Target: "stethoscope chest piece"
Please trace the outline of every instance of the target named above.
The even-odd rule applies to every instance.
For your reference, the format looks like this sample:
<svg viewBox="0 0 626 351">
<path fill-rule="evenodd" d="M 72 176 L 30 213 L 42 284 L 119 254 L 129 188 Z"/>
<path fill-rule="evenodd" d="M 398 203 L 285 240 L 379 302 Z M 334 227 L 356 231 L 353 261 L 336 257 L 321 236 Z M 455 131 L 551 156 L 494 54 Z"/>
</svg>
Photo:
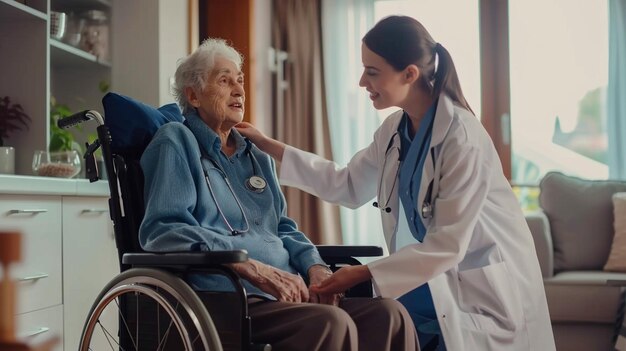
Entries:
<svg viewBox="0 0 626 351">
<path fill-rule="evenodd" d="M 426 219 L 428 218 L 432 218 L 433 214 L 433 208 L 431 204 L 429 202 L 425 202 L 422 207 L 422 218 Z"/>
<path fill-rule="evenodd" d="M 264 191 L 267 185 L 266 181 L 261 177 L 259 176 L 253 175 L 245 183 L 247 188 L 251 191 L 256 193 L 260 193 Z"/>
</svg>

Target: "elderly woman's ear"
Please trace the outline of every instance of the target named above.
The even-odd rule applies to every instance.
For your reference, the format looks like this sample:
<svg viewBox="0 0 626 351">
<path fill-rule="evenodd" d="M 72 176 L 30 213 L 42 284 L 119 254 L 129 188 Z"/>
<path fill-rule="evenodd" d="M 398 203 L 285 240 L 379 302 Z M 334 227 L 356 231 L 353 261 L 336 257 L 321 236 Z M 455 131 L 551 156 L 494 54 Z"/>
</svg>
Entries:
<svg viewBox="0 0 626 351">
<path fill-rule="evenodd" d="M 187 101 L 193 106 L 197 108 L 199 105 L 199 99 L 195 91 L 192 87 L 186 87 L 184 90 Z"/>
</svg>

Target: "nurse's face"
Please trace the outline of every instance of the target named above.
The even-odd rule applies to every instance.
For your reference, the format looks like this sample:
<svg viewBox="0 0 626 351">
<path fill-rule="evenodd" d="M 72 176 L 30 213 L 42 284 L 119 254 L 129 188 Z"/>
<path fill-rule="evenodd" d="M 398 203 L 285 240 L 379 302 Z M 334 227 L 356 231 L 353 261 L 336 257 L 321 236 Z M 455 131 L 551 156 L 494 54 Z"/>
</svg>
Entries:
<svg viewBox="0 0 626 351">
<path fill-rule="evenodd" d="M 194 94 L 196 99 L 191 103 L 196 107 L 201 118 L 214 130 L 227 130 L 243 120 L 244 110 L 245 92 L 243 86 L 244 81 L 243 74 L 237 67 L 235 63 L 217 55 L 212 71 L 208 74 L 205 87 L 200 93 Z"/>
<path fill-rule="evenodd" d="M 361 78 L 359 82 L 359 86 L 363 87 L 367 90 L 375 108 L 378 109 L 383 109 L 394 106 L 402 107 L 406 99 L 410 89 L 410 84 L 408 84 L 404 71 L 397 71 L 382 57 L 373 52 L 363 43 L 362 46 L 362 60 L 364 68 Z"/>
</svg>

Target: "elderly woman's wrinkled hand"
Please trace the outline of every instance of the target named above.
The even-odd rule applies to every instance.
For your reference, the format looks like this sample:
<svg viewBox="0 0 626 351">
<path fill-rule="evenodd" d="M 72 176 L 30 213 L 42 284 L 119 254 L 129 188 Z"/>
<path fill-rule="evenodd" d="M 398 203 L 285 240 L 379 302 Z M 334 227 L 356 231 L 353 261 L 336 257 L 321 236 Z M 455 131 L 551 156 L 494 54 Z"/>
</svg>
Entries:
<svg viewBox="0 0 626 351">
<path fill-rule="evenodd" d="M 232 268 L 239 274 L 261 290 L 275 297 L 278 301 L 287 302 L 307 302 L 309 299 L 309 292 L 303 279 L 298 275 L 290 273 L 252 259 L 249 259 L 247 262 L 232 264 Z"/>
<path fill-rule="evenodd" d="M 343 294 L 331 293 L 315 293 L 311 292 L 310 287 L 319 285 L 325 280 L 332 276 L 332 271 L 328 267 L 321 265 L 314 265 L 309 268 L 308 272 L 309 280 L 309 302 L 333 305 L 337 306 Z"/>
</svg>

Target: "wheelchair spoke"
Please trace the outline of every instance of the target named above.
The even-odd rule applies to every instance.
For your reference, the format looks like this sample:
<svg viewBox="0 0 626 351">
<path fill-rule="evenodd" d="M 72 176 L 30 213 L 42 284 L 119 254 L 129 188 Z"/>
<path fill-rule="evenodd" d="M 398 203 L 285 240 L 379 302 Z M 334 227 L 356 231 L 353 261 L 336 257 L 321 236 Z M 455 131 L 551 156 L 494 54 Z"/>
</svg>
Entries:
<svg viewBox="0 0 626 351">
<path fill-rule="evenodd" d="M 135 304 L 136 308 L 136 321 L 138 321 L 140 320 L 139 315 L 139 293 L 135 292 L 136 302 Z M 140 326 L 136 325 L 135 330 L 136 350 L 139 350 L 139 327 Z"/>
<path fill-rule="evenodd" d="M 123 323 L 125 327 L 129 337 L 130 337 L 135 350 L 138 350 L 138 343 L 134 340 L 132 340 L 132 335 L 130 331 L 130 329 L 119 306 L 119 303 L 117 299 L 115 299 L 115 303 L 116 303 L 118 309 L 118 313 L 121 318 Z"/>
<path fill-rule="evenodd" d="M 173 321 L 171 318 L 170 321 L 168 328 L 165 332 L 163 337 L 159 343 L 157 350 L 159 350 L 167 344 L 167 340 L 169 336 L 169 334 L 173 325 Z M 174 309 L 177 311 L 178 309 L 179 303 L 178 301 Z"/>
<path fill-rule="evenodd" d="M 115 337 L 104 327 L 100 321 L 97 322 L 103 332 L 104 335 L 108 343 L 111 348 L 111 350 L 115 350 L 115 349 L 112 344 L 110 339 L 114 339 L 113 340 L 118 346 L 122 351 L 124 351 L 123 347 L 116 341 L 115 342 Z"/>
</svg>

